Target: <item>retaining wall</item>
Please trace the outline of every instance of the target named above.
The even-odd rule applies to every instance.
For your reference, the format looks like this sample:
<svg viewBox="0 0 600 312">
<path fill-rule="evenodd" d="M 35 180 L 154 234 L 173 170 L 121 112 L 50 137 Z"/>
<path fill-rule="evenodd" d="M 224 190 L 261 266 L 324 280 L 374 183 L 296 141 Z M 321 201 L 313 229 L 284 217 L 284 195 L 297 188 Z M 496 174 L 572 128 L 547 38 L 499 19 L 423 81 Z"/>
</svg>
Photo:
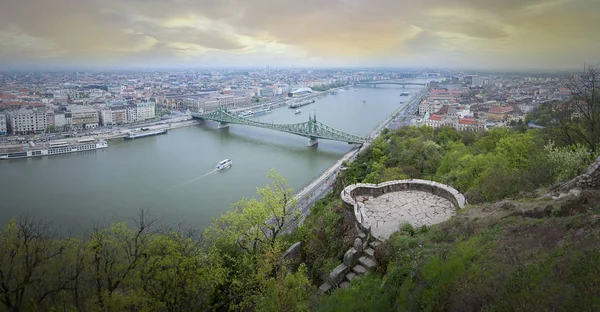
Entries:
<svg viewBox="0 0 600 312">
<path fill-rule="evenodd" d="M 353 212 L 360 230 L 366 233 L 370 233 L 370 229 L 364 227 L 364 221 L 366 217 L 362 204 L 354 199 L 358 196 L 363 195 L 377 197 L 386 193 L 411 190 L 428 192 L 434 195 L 439 196 L 448 200 L 457 208 L 463 208 L 467 203 L 463 195 L 453 188 L 447 185 L 432 181 L 417 179 L 412 179 L 408 180 L 397 180 L 389 181 L 378 184 L 359 183 L 347 186 L 341 193 L 341 197 L 343 201 L 344 208 Z"/>
</svg>

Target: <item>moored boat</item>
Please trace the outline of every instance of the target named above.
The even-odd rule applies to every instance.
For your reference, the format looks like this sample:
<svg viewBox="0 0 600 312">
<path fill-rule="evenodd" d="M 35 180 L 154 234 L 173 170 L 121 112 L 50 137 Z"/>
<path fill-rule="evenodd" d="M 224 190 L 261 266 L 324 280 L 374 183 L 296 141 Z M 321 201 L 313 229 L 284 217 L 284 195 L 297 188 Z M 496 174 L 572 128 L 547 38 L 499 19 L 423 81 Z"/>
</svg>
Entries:
<svg viewBox="0 0 600 312">
<path fill-rule="evenodd" d="M 18 146 L 16 146 L 5 148 L 0 148 L 0 159 L 13 159 L 20 158 L 37 157 L 85 151 L 100 149 L 109 147 L 107 141 L 101 139 L 87 138 L 82 138 L 82 139 L 45 143 L 37 145 L 32 142 Z"/>
</svg>

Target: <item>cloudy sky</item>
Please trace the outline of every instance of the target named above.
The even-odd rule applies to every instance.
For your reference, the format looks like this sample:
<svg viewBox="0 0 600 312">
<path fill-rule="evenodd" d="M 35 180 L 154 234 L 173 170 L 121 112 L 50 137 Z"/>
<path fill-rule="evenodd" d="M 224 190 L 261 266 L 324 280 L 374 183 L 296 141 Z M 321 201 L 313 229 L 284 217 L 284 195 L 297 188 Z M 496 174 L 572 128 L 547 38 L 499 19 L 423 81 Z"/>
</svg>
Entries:
<svg viewBox="0 0 600 312">
<path fill-rule="evenodd" d="M 59 66 L 101 68 L 136 67 L 289 66 L 360 66 L 514 68 L 581 68 L 583 63 L 600 63 L 600 0 L 0 0 L 0 68 Z"/>
</svg>

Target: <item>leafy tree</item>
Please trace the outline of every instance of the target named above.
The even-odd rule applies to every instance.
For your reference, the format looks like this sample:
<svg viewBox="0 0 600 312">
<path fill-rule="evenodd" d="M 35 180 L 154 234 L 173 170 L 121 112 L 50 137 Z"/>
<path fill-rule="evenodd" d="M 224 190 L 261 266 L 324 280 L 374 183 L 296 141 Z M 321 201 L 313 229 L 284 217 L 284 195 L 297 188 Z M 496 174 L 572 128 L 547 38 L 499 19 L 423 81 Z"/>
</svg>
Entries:
<svg viewBox="0 0 600 312">
<path fill-rule="evenodd" d="M 270 279 L 266 282 L 266 286 L 261 299 L 257 307 L 257 311 L 309 311 L 308 304 L 310 298 L 317 290 L 311 283 L 307 276 L 307 269 L 305 264 L 301 264 L 296 273 L 289 273 L 285 270 L 275 278 Z"/>
<path fill-rule="evenodd" d="M 552 170 L 552 175 L 555 180 L 560 182 L 562 181 L 566 181 L 582 173 L 585 168 L 594 160 L 594 156 L 587 147 L 579 145 L 564 147 L 555 147 L 553 142 L 551 142 L 544 147 L 544 151 Z"/>
</svg>

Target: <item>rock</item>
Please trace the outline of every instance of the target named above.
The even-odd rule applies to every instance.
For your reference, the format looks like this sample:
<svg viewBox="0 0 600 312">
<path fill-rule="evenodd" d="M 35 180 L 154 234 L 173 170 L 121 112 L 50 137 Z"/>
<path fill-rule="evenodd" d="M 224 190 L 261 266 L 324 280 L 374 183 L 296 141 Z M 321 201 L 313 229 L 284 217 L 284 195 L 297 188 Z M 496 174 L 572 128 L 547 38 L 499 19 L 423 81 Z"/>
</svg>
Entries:
<svg viewBox="0 0 600 312">
<path fill-rule="evenodd" d="M 541 200 L 548 199 L 552 199 L 552 195 L 548 193 L 544 194 L 539 197 L 537 198 Z"/>
<path fill-rule="evenodd" d="M 355 248 L 350 248 L 344 255 L 343 260 L 343 264 L 349 267 L 351 267 L 354 265 L 355 265 L 356 260 L 356 256 L 357 252 Z"/>
<path fill-rule="evenodd" d="M 369 247 L 370 248 L 366 248 L 364 251 L 369 257 L 373 257 L 374 255 L 375 250 Z"/>
<path fill-rule="evenodd" d="M 376 249 L 376 247 L 380 245 L 380 242 L 376 241 L 371 242 L 369 243 L 370 247 L 373 247 L 371 248 Z"/>
<path fill-rule="evenodd" d="M 370 258 L 364 256 L 360 258 L 359 259 L 360 264 L 369 270 L 373 270 L 376 266 L 376 263 Z"/>
<path fill-rule="evenodd" d="M 366 273 L 367 272 L 366 268 L 361 265 L 356 265 L 352 270 L 358 275 L 362 275 Z"/>
<path fill-rule="evenodd" d="M 302 259 L 301 246 L 301 242 L 296 242 L 285 251 L 283 255 L 283 258 L 287 267 L 289 271 L 295 272 L 304 259 Z"/>
<path fill-rule="evenodd" d="M 356 273 L 350 272 L 346 275 L 346 279 L 349 281 L 353 281 L 351 280 L 353 279 L 358 275 L 354 274 Z"/>
<path fill-rule="evenodd" d="M 329 283 L 333 285 L 338 285 L 344 278 L 345 274 L 349 271 L 349 267 L 343 264 L 341 264 L 338 266 L 330 273 L 329 278 Z"/>
<path fill-rule="evenodd" d="M 319 288 L 319 292 L 325 294 L 329 292 L 331 290 L 332 286 L 329 283 L 325 282 L 327 283 L 323 283 Z"/>
<path fill-rule="evenodd" d="M 581 193 L 581 189 L 579 188 L 574 188 L 569 191 L 569 195 L 576 196 L 574 197 L 579 197 L 579 196 Z"/>
<path fill-rule="evenodd" d="M 362 240 L 360 238 L 356 238 L 353 245 L 354 249 L 358 252 L 362 252 L 363 250 Z"/>
</svg>

